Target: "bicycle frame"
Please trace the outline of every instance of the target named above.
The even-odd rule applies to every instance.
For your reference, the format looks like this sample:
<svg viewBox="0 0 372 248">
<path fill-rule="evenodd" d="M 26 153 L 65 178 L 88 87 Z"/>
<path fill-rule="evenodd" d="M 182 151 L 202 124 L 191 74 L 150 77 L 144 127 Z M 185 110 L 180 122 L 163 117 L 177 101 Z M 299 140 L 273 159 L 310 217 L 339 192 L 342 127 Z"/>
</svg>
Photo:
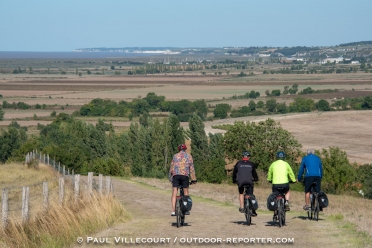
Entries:
<svg viewBox="0 0 372 248">
<path fill-rule="evenodd" d="M 310 209 L 308 212 L 308 217 L 310 220 L 315 219 L 317 222 L 319 218 L 319 213 L 320 209 L 319 205 L 318 194 L 315 190 L 316 182 L 313 182 L 311 186 L 310 197 Z"/>
<path fill-rule="evenodd" d="M 185 213 L 188 211 L 183 211 L 181 208 L 181 200 L 184 195 L 184 188 L 181 186 L 178 187 L 180 194 L 176 196 L 176 206 L 175 206 L 177 222 L 177 227 L 183 226 L 184 225 L 185 217 Z M 194 183 L 190 182 L 189 185 L 191 185 Z"/>
</svg>

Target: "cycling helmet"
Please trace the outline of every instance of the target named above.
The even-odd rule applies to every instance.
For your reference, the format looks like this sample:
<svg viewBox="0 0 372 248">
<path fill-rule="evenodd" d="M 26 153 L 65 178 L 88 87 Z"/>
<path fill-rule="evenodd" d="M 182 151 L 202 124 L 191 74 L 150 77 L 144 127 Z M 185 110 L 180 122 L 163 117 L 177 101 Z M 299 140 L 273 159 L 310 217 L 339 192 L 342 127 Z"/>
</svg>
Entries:
<svg viewBox="0 0 372 248">
<path fill-rule="evenodd" d="M 277 151 L 276 158 L 280 159 L 284 159 L 286 155 L 285 154 L 283 151 L 279 151 L 278 153 Z"/>
<path fill-rule="evenodd" d="M 246 150 L 242 152 L 242 157 L 247 157 L 251 155 L 249 151 Z"/>
<path fill-rule="evenodd" d="M 184 150 L 188 149 L 187 148 L 185 144 L 180 144 L 178 147 L 178 149 L 179 151 Z"/>
</svg>

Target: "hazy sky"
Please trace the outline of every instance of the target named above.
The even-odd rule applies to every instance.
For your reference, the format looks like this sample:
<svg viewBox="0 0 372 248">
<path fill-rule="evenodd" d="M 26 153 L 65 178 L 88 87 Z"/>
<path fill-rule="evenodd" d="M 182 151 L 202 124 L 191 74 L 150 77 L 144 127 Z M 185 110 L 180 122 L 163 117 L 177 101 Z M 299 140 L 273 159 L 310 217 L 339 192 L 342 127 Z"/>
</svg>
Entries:
<svg viewBox="0 0 372 248">
<path fill-rule="evenodd" d="M 350 42 L 372 40 L 372 0 L 281 0 L 126 0 L 15 0 L 0 0 L 0 51 L 71 51 L 78 48 L 101 47 L 163 47 L 167 46 L 178 47 L 270 46 L 310 46 L 333 45 Z"/>
</svg>

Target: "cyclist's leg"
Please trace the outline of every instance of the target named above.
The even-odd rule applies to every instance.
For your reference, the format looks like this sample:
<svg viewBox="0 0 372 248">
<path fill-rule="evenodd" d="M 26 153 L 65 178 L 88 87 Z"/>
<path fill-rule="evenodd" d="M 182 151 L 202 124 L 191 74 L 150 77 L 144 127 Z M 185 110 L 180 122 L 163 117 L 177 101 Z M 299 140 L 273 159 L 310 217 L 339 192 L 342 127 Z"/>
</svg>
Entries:
<svg viewBox="0 0 372 248">
<path fill-rule="evenodd" d="M 180 176 L 180 183 L 183 187 L 184 191 L 184 195 L 187 196 L 189 195 L 189 189 L 188 191 L 189 183 L 189 177 L 187 176 Z"/>
<path fill-rule="evenodd" d="M 172 184 L 172 194 L 171 198 L 172 210 L 172 214 L 170 215 L 174 215 L 175 213 L 176 198 L 178 189 L 178 186 L 180 186 L 179 177 L 179 175 L 175 175 L 174 177 L 173 175 Z"/>
<path fill-rule="evenodd" d="M 314 177 L 313 181 L 316 182 L 315 190 L 318 194 L 320 192 L 321 188 L 321 179 L 318 175 L 317 177 Z"/>
<path fill-rule="evenodd" d="M 310 205 L 310 197 L 311 187 L 312 181 L 313 183 L 312 177 L 306 177 L 304 178 L 305 194 L 305 207 L 309 207 Z"/>
<path fill-rule="evenodd" d="M 243 196 L 244 191 L 244 187 L 242 186 L 238 186 L 239 198 L 239 203 L 240 205 L 239 210 L 240 212 L 244 212 L 244 194 Z"/>
<path fill-rule="evenodd" d="M 175 212 L 176 198 L 178 189 L 177 187 L 173 187 L 172 190 L 171 205 L 172 203 L 172 213 Z"/>
</svg>

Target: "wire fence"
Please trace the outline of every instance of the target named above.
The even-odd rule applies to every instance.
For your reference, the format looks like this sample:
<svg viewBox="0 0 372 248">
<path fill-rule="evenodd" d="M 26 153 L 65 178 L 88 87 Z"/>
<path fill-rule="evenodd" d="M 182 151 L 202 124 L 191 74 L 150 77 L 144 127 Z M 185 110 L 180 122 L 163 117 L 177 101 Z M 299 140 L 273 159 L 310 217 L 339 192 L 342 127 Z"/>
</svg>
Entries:
<svg viewBox="0 0 372 248">
<path fill-rule="evenodd" d="M 74 170 L 67 169 L 54 159 L 50 159 L 49 155 L 40 153 L 33 151 L 26 155 L 25 164 L 36 163 L 42 163 L 52 167 L 57 173 L 56 179 L 42 182 L 31 185 L 6 187 L 2 189 L 1 197 L 2 209 L 2 227 L 5 229 L 10 220 L 26 222 L 30 219 L 47 210 L 51 204 L 58 204 L 63 205 L 67 202 L 74 201 L 76 202 L 85 198 L 90 198 L 95 193 L 102 195 L 113 194 L 113 184 L 110 176 L 106 176 L 99 174 L 95 176 L 93 172 L 90 172 L 85 176 L 78 174 L 74 175 Z"/>
</svg>

